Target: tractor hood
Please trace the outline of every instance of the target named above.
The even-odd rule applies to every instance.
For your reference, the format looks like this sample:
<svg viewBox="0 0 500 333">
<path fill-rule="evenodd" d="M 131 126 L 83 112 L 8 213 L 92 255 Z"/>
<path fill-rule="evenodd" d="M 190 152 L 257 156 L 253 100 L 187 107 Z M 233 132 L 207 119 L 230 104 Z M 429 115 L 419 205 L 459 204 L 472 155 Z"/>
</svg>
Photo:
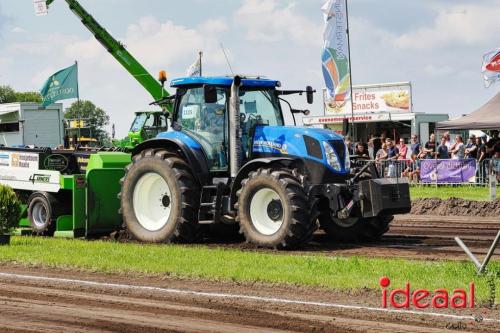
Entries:
<svg viewBox="0 0 500 333">
<path fill-rule="evenodd" d="M 342 136 L 331 131 L 322 129 L 285 126 L 257 126 L 253 138 L 253 142 L 252 153 L 259 155 L 287 155 L 299 157 L 304 159 L 323 164 L 326 168 L 335 173 L 346 174 L 350 172 L 349 155 Z"/>
</svg>

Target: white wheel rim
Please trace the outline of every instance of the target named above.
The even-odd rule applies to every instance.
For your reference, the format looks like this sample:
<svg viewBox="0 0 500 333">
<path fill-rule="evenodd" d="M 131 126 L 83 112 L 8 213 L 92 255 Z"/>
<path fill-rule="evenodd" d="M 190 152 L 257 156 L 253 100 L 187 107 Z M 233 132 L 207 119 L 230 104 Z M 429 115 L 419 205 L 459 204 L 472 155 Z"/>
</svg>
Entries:
<svg viewBox="0 0 500 333">
<path fill-rule="evenodd" d="M 133 200 L 134 213 L 140 225 L 148 231 L 157 231 L 164 227 L 167 223 L 170 216 L 172 204 L 171 191 L 166 181 L 159 174 L 150 172 L 143 175 L 138 181 L 134 189 Z"/>
<path fill-rule="evenodd" d="M 280 229 L 283 224 L 283 205 L 277 192 L 269 188 L 265 188 L 257 191 L 252 197 L 250 205 L 250 216 L 255 229 L 260 233 L 264 235 L 273 235 Z M 269 206 L 273 201 L 281 203 L 281 217 L 277 219 L 273 219 L 269 216 L 268 209 Z"/>
<path fill-rule="evenodd" d="M 32 215 L 33 223 L 38 227 L 42 227 L 46 224 L 47 214 L 47 209 L 43 203 L 41 202 L 36 202 L 33 207 L 32 211 Z"/>
</svg>

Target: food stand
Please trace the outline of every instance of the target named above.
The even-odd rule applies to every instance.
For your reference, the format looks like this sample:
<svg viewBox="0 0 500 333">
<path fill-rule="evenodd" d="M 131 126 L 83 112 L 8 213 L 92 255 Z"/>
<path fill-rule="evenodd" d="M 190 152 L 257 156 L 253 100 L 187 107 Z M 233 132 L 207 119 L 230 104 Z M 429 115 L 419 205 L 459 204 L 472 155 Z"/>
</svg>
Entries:
<svg viewBox="0 0 500 333">
<path fill-rule="evenodd" d="M 356 136 L 353 141 L 366 141 L 370 134 L 379 135 L 384 132 L 390 137 L 403 137 L 408 141 L 412 134 L 417 134 L 422 142 L 427 141 L 430 134 L 434 132 L 436 122 L 444 121 L 449 119 L 448 114 L 438 114 L 413 112 L 412 91 L 410 82 L 353 86 L 353 92 L 354 102 L 352 111 L 350 101 L 344 104 L 324 103 L 324 116 L 314 117 L 303 117 L 303 124 L 307 126 L 318 126 L 330 129 L 342 134 L 342 121 L 347 118 L 355 127 Z"/>
</svg>

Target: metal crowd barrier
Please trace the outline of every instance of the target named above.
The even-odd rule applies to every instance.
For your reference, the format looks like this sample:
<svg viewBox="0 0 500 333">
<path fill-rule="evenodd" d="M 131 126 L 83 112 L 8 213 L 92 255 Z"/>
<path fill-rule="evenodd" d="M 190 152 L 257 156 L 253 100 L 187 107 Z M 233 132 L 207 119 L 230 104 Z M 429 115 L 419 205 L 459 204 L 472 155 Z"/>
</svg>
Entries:
<svg viewBox="0 0 500 333">
<path fill-rule="evenodd" d="M 421 160 L 388 160 L 374 161 L 379 174 L 380 175 L 385 178 L 406 177 L 409 179 L 410 184 L 420 185 L 427 184 L 429 185 L 436 184 L 450 185 L 455 184 L 463 184 L 478 186 L 486 186 L 489 182 L 489 175 L 491 159 L 486 159 L 480 162 L 475 161 L 475 175 L 469 180 L 443 182 L 436 179 L 431 181 L 423 182 L 420 176 L 420 171 Z M 374 160 L 357 160 L 355 164 L 356 166 L 360 167 Z M 468 161 L 466 160 L 448 160 L 453 162 Z M 437 162 L 438 164 L 440 160 L 432 160 Z"/>
</svg>

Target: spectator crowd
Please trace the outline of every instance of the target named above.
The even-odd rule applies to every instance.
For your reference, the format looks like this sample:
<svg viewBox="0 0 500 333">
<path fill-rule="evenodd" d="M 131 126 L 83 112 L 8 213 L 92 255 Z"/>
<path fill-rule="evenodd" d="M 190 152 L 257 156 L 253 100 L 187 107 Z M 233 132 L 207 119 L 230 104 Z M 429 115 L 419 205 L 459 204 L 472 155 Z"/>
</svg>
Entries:
<svg viewBox="0 0 500 333">
<path fill-rule="evenodd" d="M 465 143 L 461 135 L 456 135 L 452 143 L 449 132 L 444 133 L 438 141 L 434 133 L 431 134 L 429 140 L 423 144 L 419 141 L 418 135 L 411 135 L 411 141 L 408 145 L 403 137 L 396 143 L 384 133 L 379 136 L 371 135 L 366 143 L 360 142 L 354 144 L 346 137 L 346 144 L 352 155 L 359 159 L 373 160 L 380 165 L 384 165 L 384 170 L 385 176 L 394 177 L 396 176 L 395 172 L 401 172 L 401 176 L 408 177 L 412 179 L 418 180 L 420 172 L 420 160 L 425 159 L 475 159 L 477 162 L 477 170 L 483 175 L 494 173 L 497 175 L 497 180 L 500 181 L 500 146 L 499 131 L 493 129 L 489 140 L 486 135 L 480 136 L 471 135 Z M 395 161 L 393 162 L 385 162 L 383 161 Z"/>
</svg>

